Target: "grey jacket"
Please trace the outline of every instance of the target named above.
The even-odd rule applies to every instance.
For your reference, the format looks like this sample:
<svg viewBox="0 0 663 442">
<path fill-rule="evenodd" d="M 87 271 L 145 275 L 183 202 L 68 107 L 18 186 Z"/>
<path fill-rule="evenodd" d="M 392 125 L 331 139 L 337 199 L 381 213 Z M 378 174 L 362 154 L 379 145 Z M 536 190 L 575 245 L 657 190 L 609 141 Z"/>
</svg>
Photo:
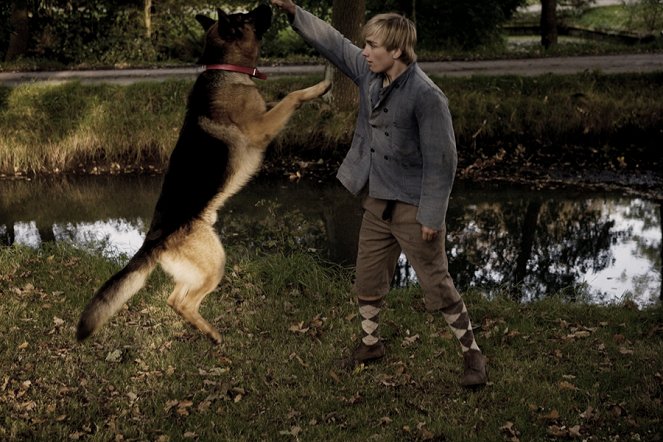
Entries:
<svg viewBox="0 0 663 442">
<path fill-rule="evenodd" d="M 359 86 L 360 105 L 352 144 L 336 176 L 348 190 L 357 196 L 368 183 L 368 194 L 374 198 L 400 201 L 418 206 L 417 221 L 424 226 L 439 230 L 444 228 L 446 211 L 457 165 L 455 138 L 446 96 L 414 62 L 387 87 L 383 88 L 383 75 L 371 72 L 361 50 L 328 24 L 298 6 L 291 25 L 304 39 Z"/>
</svg>

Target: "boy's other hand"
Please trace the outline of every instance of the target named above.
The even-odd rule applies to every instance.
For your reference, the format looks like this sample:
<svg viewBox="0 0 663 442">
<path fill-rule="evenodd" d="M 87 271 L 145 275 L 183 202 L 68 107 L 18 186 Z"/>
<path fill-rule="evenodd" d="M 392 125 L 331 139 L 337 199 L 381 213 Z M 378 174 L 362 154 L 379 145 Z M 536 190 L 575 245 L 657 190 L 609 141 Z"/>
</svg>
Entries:
<svg viewBox="0 0 663 442">
<path fill-rule="evenodd" d="M 422 239 L 425 241 L 431 241 L 437 238 L 438 234 L 438 231 L 427 227 L 422 225 L 421 229 L 422 235 Z"/>
</svg>

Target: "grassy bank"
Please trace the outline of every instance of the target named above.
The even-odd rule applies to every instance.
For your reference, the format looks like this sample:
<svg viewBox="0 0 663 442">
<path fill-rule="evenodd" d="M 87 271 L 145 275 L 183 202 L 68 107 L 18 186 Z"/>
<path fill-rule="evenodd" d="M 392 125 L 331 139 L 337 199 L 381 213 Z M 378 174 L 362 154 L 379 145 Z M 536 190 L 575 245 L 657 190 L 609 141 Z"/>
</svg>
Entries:
<svg viewBox="0 0 663 442">
<path fill-rule="evenodd" d="M 650 167 L 655 171 L 659 163 L 647 159 L 660 157 L 656 150 L 663 140 L 663 74 L 603 75 L 588 73 L 574 76 L 508 77 L 440 78 L 434 79 L 448 95 L 458 139 L 461 164 L 467 166 L 480 160 L 497 156 L 518 161 L 549 157 L 574 164 L 585 161 L 605 167 Z M 0 171 L 4 175 L 82 171 L 89 172 L 135 170 L 163 167 L 177 137 L 191 81 L 170 81 L 162 83 L 141 83 L 128 86 L 69 83 L 58 85 L 33 84 L 0 89 Z M 283 154 L 298 152 L 317 158 L 342 154 L 350 141 L 354 122 L 354 115 L 334 113 L 326 103 L 319 101 L 304 106 L 275 144 L 276 152 Z M 277 100 L 287 91 L 313 84 L 318 78 L 277 78 L 258 84 L 269 101 Z M 585 146 L 581 149 L 564 150 L 565 146 Z"/>
<path fill-rule="evenodd" d="M 346 374 L 334 362 L 347 352 L 358 326 L 353 302 L 348 293 L 351 276 L 346 270 L 328 265 L 305 253 L 262 255 L 229 244 L 228 277 L 203 305 L 202 312 L 221 330 L 225 343 L 216 349 L 169 310 L 164 301 L 172 285 L 161 272 L 154 273 L 146 288 L 95 337 L 82 345 L 73 342 L 74 327 L 83 304 L 104 279 L 119 268 L 119 264 L 63 245 L 50 245 L 40 251 L 18 247 L 0 247 L 0 313 L 3 318 L 0 351 L 0 439 L 7 440 L 339 440 L 452 440 L 660 440 L 663 426 L 663 319 L 660 307 L 639 311 L 633 305 L 599 306 L 563 303 L 553 298 L 524 306 L 501 298 L 489 301 L 469 292 L 465 297 L 475 322 L 483 324 L 477 338 L 490 359 L 491 383 L 481 391 L 467 392 L 456 386 L 461 364 L 460 349 L 441 318 L 424 313 L 417 287 L 391 292 L 382 320 L 382 331 L 390 351 L 382 362 Z"/>
</svg>

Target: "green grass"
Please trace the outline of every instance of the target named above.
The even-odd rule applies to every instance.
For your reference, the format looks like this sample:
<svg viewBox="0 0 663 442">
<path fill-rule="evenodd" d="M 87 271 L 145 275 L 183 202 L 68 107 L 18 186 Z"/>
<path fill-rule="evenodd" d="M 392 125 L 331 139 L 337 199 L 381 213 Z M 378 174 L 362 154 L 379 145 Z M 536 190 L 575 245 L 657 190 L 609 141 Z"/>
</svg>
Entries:
<svg viewBox="0 0 663 442">
<path fill-rule="evenodd" d="M 661 122 L 663 118 L 663 84 L 660 73 L 613 75 L 586 73 L 572 76 L 435 78 L 443 91 L 448 95 L 461 156 L 475 157 L 494 154 L 494 148 L 503 145 L 518 146 L 538 152 L 540 146 L 569 144 L 586 146 L 589 155 L 592 148 L 617 147 L 620 155 L 641 157 L 661 144 Z M 163 167 L 178 135 L 191 82 L 187 81 L 140 83 L 131 86 L 67 84 L 55 85 L 32 84 L 0 90 L 0 175 L 63 172 L 136 171 Z M 335 155 L 350 143 L 354 127 L 354 113 L 335 113 L 328 104 L 319 99 L 303 106 L 273 145 L 282 154 L 307 152 L 316 158 Z M 267 101 L 277 101 L 290 91 L 313 84 L 320 79 L 316 77 L 296 77 L 271 80 L 259 85 Z M 608 152 L 605 161 L 613 161 L 618 155 Z"/>
<path fill-rule="evenodd" d="M 529 41 L 524 45 L 522 36 L 508 36 L 505 48 L 496 52 L 498 58 L 507 56 L 530 57 L 559 56 L 593 55 L 660 52 L 663 42 L 660 32 L 663 27 L 663 7 L 660 3 L 656 5 L 652 2 L 644 1 L 628 5 L 623 4 L 579 9 L 559 9 L 558 16 L 558 26 L 605 32 L 613 34 L 620 33 L 641 37 L 654 36 L 653 40 L 643 43 L 631 44 L 619 41 L 612 37 L 583 38 L 560 35 L 557 44 L 547 50 L 543 49 L 540 44 L 540 37 L 536 35 L 527 36 Z M 523 12 L 516 14 L 507 26 L 539 26 L 540 13 Z"/>
<path fill-rule="evenodd" d="M 264 255 L 230 246 L 227 276 L 219 289 L 204 301 L 201 312 L 217 326 L 224 337 L 223 345 L 215 347 L 171 312 L 164 301 L 173 284 L 158 270 L 145 287 L 98 335 L 80 345 L 74 341 L 74 327 L 83 304 L 102 281 L 120 267 L 118 263 L 62 245 L 48 245 L 40 251 L 21 247 L 0 247 L 0 288 L 2 320 L 0 350 L 0 440 L 284 440 L 452 440 L 555 440 L 579 434 L 582 440 L 656 440 L 662 438 L 663 336 L 661 306 L 639 311 L 632 305 L 598 306 L 564 303 L 555 298 L 524 305 L 500 298 L 489 301 L 472 292 L 464 296 L 474 322 L 483 324 L 477 340 L 490 359 L 490 384 L 480 391 L 465 391 L 456 384 L 461 371 L 460 350 L 441 317 L 422 312 L 419 288 L 395 290 L 389 296 L 381 327 L 389 351 L 384 361 L 347 373 L 338 368 L 336 360 L 346 354 L 358 329 L 353 298 L 349 295 L 350 271 L 326 264 L 306 253 Z"/>
<path fill-rule="evenodd" d="M 660 5 L 656 8 L 642 4 L 636 5 L 613 5 L 597 8 L 591 8 L 578 17 L 570 17 L 565 21 L 570 25 L 600 30 L 621 31 L 636 33 L 650 33 L 663 27 L 663 7 Z"/>
</svg>

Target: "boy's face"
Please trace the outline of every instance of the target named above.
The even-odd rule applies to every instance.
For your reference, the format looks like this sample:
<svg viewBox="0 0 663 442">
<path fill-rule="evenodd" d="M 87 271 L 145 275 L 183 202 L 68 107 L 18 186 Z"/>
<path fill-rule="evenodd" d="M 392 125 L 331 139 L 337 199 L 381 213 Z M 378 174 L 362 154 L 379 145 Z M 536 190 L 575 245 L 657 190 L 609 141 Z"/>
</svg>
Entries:
<svg viewBox="0 0 663 442">
<path fill-rule="evenodd" d="M 401 55 L 401 51 L 397 49 L 389 51 L 382 44 L 374 35 L 367 36 L 362 54 L 368 63 L 370 70 L 375 73 L 382 73 L 390 70 L 393 66 L 397 58 Z"/>
</svg>

